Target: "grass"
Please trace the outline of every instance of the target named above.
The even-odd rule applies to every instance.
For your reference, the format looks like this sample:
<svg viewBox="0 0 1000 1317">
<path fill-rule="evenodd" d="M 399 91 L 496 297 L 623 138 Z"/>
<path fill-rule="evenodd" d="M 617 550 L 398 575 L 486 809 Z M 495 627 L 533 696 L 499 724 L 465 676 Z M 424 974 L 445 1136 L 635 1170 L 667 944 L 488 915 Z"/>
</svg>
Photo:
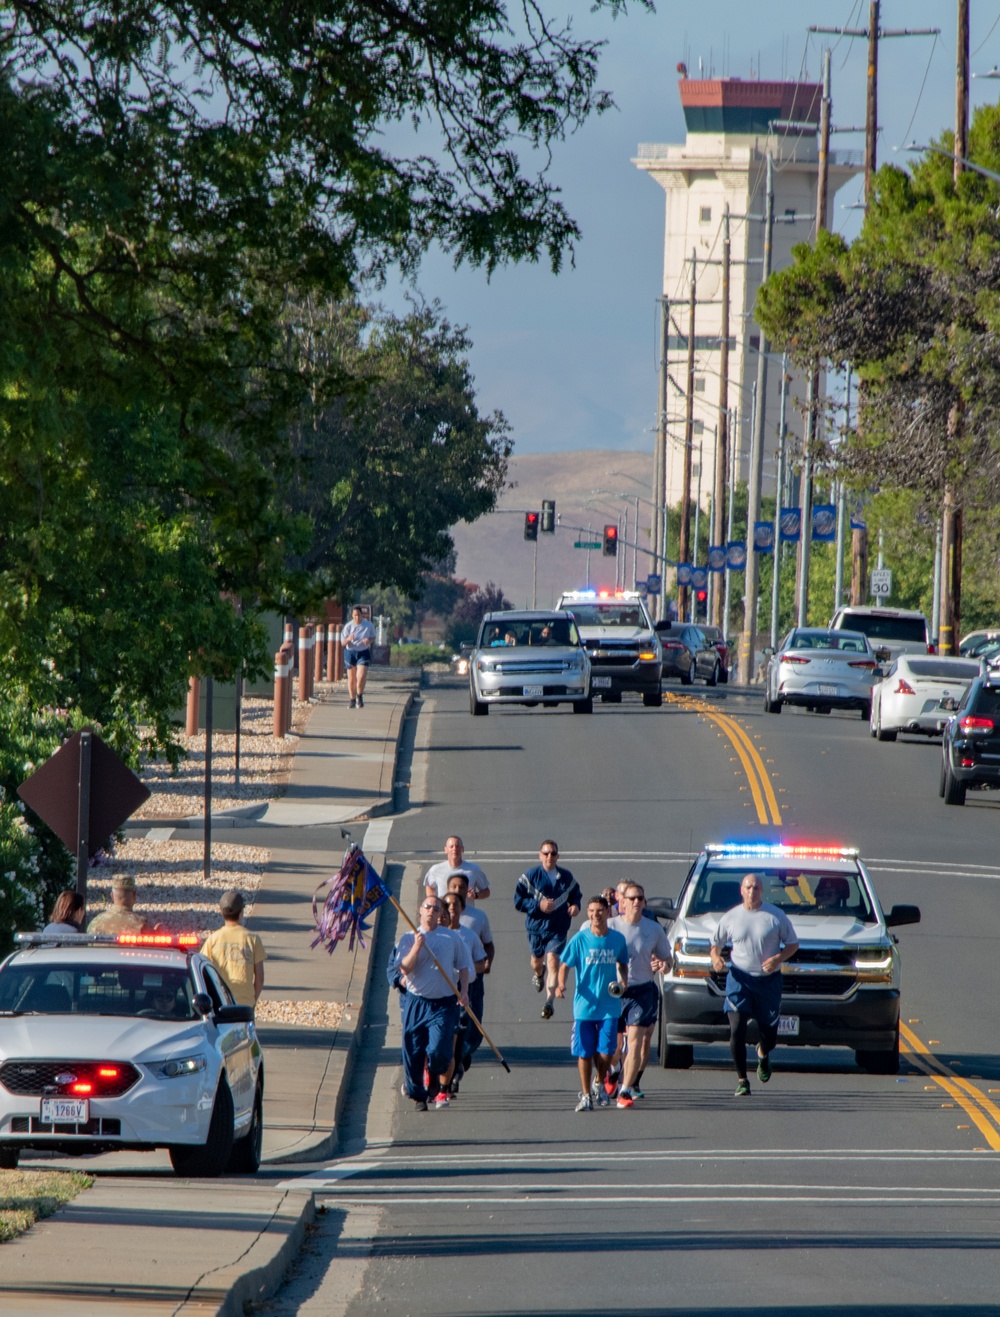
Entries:
<svg viewBox="0 0 1000 1317">
<path fill-rule="evenodd" d="M 77 1172 L 10 1170 L 0 1170 L 0 1243 L 5 1242 L 26 1231 L 39 1220 L 52 1215 L 63 1205 L 93 1183 L 93 1177 Z"/>
</svg>

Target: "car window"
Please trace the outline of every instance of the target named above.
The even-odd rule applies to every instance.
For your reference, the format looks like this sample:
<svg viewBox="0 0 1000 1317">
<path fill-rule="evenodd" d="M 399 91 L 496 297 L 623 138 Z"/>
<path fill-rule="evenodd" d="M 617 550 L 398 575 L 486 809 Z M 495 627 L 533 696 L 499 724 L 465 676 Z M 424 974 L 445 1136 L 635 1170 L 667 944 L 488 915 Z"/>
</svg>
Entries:
<svg viewBox="0 0 1000 1317">
<path fill-rule="evenodd" d="M 845 625 L 844 629 L 859 631 L 873 639 L 926 644 L 927 638 L 926 624 L 923 618 L 894 617 L 876 613 L 871 615 L 857 614 L 845 614 L 842 619 Z"/>
<path fill-rule="evenodd" d="M 222 978 L 212 966 L 206 964 L 203 968 L 206 990 L 212 1001 L 213 1007 L 217 1009 L 221 1006 L 234 1004 L 235 1000 L 231 992 Z"/>
<path fill-rule="evenodd" d="M 792 916 L 798 915 L 852 917 L 866 923 L 875 922 L 875 914 L 864 885 L 857 873 L 829 873 L 755 867 L 754 871 L 761 875 L 764 885 L 763 900 Z M 697 880 L 687 913 L 693 917 L 724 912 L 741 903 L 740 876 L 734 876 L 732 869 L 716 869 L 710 863 L 702 871 Z"/>
<path fill-rule="evenodd" d="M 963 680 L 969 681 L 979 674 L 979 662 L 966 662 L 955 659 L 927 657 L 929 658 L 911 658 L 908 664 L 909 671 L 919 677 L 958 681 Z"/>
<path fill-rule="evenodd" d="M 1000 688 L 994 687 L 981 687 L 978 696 L 974 702 L 975 714 L 1000 720 Z"/>
<path fill-rule="evenodd" d="M 192 1019 L 195 1015 L 191 1004 L 193 993 L 190 977 L 184 970 L 158 967 L 107 965 L 74 962 L 58 966 L 30 964 L 8 966 L 0 976 L 0 1012 L 18 1012 L 46 1014 L 145 1016 L 155 1013 L 162 1018 Z"/>
</svg>

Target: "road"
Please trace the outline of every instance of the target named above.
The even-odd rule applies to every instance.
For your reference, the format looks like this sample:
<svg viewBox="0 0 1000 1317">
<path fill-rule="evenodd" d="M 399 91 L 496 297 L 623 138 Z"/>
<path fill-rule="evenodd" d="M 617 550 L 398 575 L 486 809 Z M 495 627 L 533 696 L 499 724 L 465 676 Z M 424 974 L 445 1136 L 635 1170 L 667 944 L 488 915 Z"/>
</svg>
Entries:
<svg viewBox="0 0 1000 1317">
<path fill-rule="evenodd" d="M 879 745 L 857 714 L 765 716 L 758 700 L 730 692 L 674 689 L 662 710 L 598 705 L 591 719 L 561 711 L 511 710 L 472 720 L 460 689 L 432 689 L 422 705 L 411 776 L 411 808 L 393 819 L 387 850 L 404 871 L 403 898 L 415 907 L 418 876 L 455 829 L 494 883 L 488 907 L 499 955 L 487 989 L 487 1025 L 512 1067 L 508 1077 L 483 1049 L 450 1110 L 417 1115 L 398 1095 L 398 1009 L 394 998 L 376 1011 L 352 1100 L 356 1151 L 307 1179 L 326 1211 L 308 1257 L 266 1312 L 369 1314 L 675 1312 L 996 1313 L 1000 1076 L 993 1008 L 1000 984 L 994 937 L 1000 911 L 1000 797 L 971 795 L 965 809 L 946 808 L 937 796 L 938 744 L 912 740 Z M 862 1074 L 848 1051 L 778 1048 L 773 1082 L 738 1103 L 726 1050 L 699 1047 L 691 1071 L 647 1071 L 644 1100 L 630 1110 L 574 1114 L 577 1080 L 569 1054 L 567 1005 L 547 1024 L 530 983 L 522 922 L 510 902 L 515 881 L 543 837 L 554 837 L 587 896 L 623 875 L 635 876 L 651 895 L 676 895 L 693 854 L 704 841 L 763 836 L 856 844 L 869 859 L 883 904 L 916 902 L 924 922 L 902 930 L 904 1061 L 899 1077 Z"/>
</svg>

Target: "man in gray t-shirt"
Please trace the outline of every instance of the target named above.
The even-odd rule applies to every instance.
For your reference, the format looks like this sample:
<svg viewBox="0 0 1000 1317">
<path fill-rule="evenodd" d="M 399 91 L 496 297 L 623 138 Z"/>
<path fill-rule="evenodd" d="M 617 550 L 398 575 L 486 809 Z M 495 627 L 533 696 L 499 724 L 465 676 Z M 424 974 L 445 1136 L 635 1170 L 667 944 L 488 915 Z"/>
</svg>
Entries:
<svg viewBox="0 0 1000 1317">
<path fill-rule="evenodd" d="M 629 956 L 628 985 L 622 998 L 619 1025 L 619 1053 L 622 1033 L 627 1035 L 627 1050 L 624 1060 L 621 1089 L 616 1100 L 619 1108 L 632 1106 L 635 1099 L 644 1097 L 639 1084 L 649 1059 L 652 1032 L 658 1017 L 660 992 L 656 977 L 659 972 L 668 968 L 671 962 L 669 941 L 664 930 L 654 918 L 646 918 L 645 895 L 643 886 L 627 880 L 618 890 L 618 901 L 622 913 L 609 921 L 609 927 L 625 936 Z"/>
<path fill-rule="evenodd" d="M 770 1054 L 776 1044 L 781 1000 L 781 964 L 792 958 L 798 949 L 797 937 L 788 916 L 777 907 L 762 901 L 763 883 L 759 874 L 749 873 L 741 883 L 742 904 L 731 909 L 720 919 L 710 949 L 712 965 L 717 974 L 728 971 L 721 954 L 727 945 L 732 945 L 731 963 L 727 974 L 725 1008 L 729 1019 L 731 1052 L 738 1076 L 737 1097 L 750 1096 L 746 1065 L 747 1026 L 751 1017 L 757 1021 L 760 1034 L 757 1074 L 763 1084 L 771 1078 Z"/>
</svg>

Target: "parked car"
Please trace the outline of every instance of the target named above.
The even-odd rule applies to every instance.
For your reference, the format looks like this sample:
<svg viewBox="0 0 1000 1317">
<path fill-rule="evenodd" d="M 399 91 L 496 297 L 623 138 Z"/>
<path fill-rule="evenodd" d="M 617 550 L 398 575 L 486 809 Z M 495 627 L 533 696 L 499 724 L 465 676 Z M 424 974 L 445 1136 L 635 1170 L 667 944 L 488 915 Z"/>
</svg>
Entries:
<svg viewBox="0 0 1000 1317">
<path fill-rule="evenodd" d="M 720 679 L 721 663 L 718 652 L 714 646 L 705 636 L 701 629 L 693 625 L 676 622 L 662 621 L 655 625 L 663 653 L 663 678 L 678 677 L 683 685 L 690 685 L 695 679 L 704 680 L 708 686 L 715 686 Z"/>
<path fill-rule="evenodd" d="M 957 709 L 945 725 L 942 738 L 942 759 L 939 792 L 947 805 L 964 805 L 968 788 L 1000 789 L 1000 673 L 982 673 L 969 684 Z"/>
<path fill-rule="evenodd" d="M 704 636 L 713 646 L 719 655 L 720 663 L 719 681 L 724 684 L 728 682 L 730 645 L 721 628 L 711 625 L 699 624 L 699 628 Z"/>
<path fill-rule="evenodd" d="M 263 1123 L 263 1064 L 252 1008 L 237 1004 L 217 969 L 197 951 L 199 936 L 122 935 L 120 939 L 82 933 L 51 934 L 18 934 L 18 948 L 0 964 L 0 1168 L 15 1168 L 22 1150 L 33 1149 L 73 1156 L 125 1149 L 167 1148 L 174 1169 L 184 1176 L 216 1176 L 225 1170 L 253 1174 L 259 1168 Z"/>
<path fill-rule="evenodd" d="M 976 657 L 988 650 L 992 652 L 1000 645 L 1000 629 L 980 630 L 970 633 L 961 640 L 959 648 L 960 655 L 967 657 Z"/>
<path fill-rule="evenodd" d="M 474 717 L 488 715 L 491 706 L 513 704 L 532 706 L 570 703 L 575 713 L 592 713 L 593 707 L 591 688 L 591 666 L 572 615 L 564 610 L 506 612 L 489 612 L 482 621 L 476 644 L 469 653 L 470 711 Z"/>
<path fill-rule="evenodd" d="M 864 606 L 846 606 L 837 610 L 830 624 L 830 630 L 847 630 L 866 634 L 875 652 L 890 661 L 903 653 L 929 654 L 935 652 L 930 636 L 928 623 L 925 615 L 918 611 Z"/>
<path fill-rule="evenodd" d="M 902 655 L 886 669 L 884 677 L 873 686 L 870 725 L 871 735 L 881 741 L 894 741 L 900 731 L 933 736 L 940 734 L 968 685 L 980 672 L 980 661 L 957 657 Z"/>
<path fill-rule="evenodd" d="M 728 1043 L 730 1030 L 724 1008 L 726 975 L 714 972 L 708 952 L 722 914 L 741 902 L 740 882 L 748 871 L 762 876 L 765 900 L 787 913 L 798 938 L 798 951 L 782 967 L 782 996 L 778 1043 L 793 1046 L 834 1046 L 851 1048 L 860 1067 L 876 1074 L 895 1074 L 899 1065 L 900 972 L 899 949 L 891 928 L 920 921 L 919 907 L 899 904 L 884 914 L 868 871 L 855 849 L 836 845 L 742 843 L 707 845 L 691 868 L 676 903 L 656 901 L 653 910 L 667 924 L 674 962 L 661 978 L 660 1061 L 665 1068 L 689 1068 L 695 1044 Z"/>
<path fill-rule="evenodd" d="M 764 686 L 764 710 L 779 715 L 784 704 L 802 706 L 810 711 L 827 714 L 834 708 L 858 709 L 865 720 L 870 718 L 872 688 L 879 670 L 878 660 L 866 636 L 859 632 L 830 630 L 815 628 L 793 628 L 775 651 L 768 647 L 763 651 L 767 657 Z"/>
</svg>

